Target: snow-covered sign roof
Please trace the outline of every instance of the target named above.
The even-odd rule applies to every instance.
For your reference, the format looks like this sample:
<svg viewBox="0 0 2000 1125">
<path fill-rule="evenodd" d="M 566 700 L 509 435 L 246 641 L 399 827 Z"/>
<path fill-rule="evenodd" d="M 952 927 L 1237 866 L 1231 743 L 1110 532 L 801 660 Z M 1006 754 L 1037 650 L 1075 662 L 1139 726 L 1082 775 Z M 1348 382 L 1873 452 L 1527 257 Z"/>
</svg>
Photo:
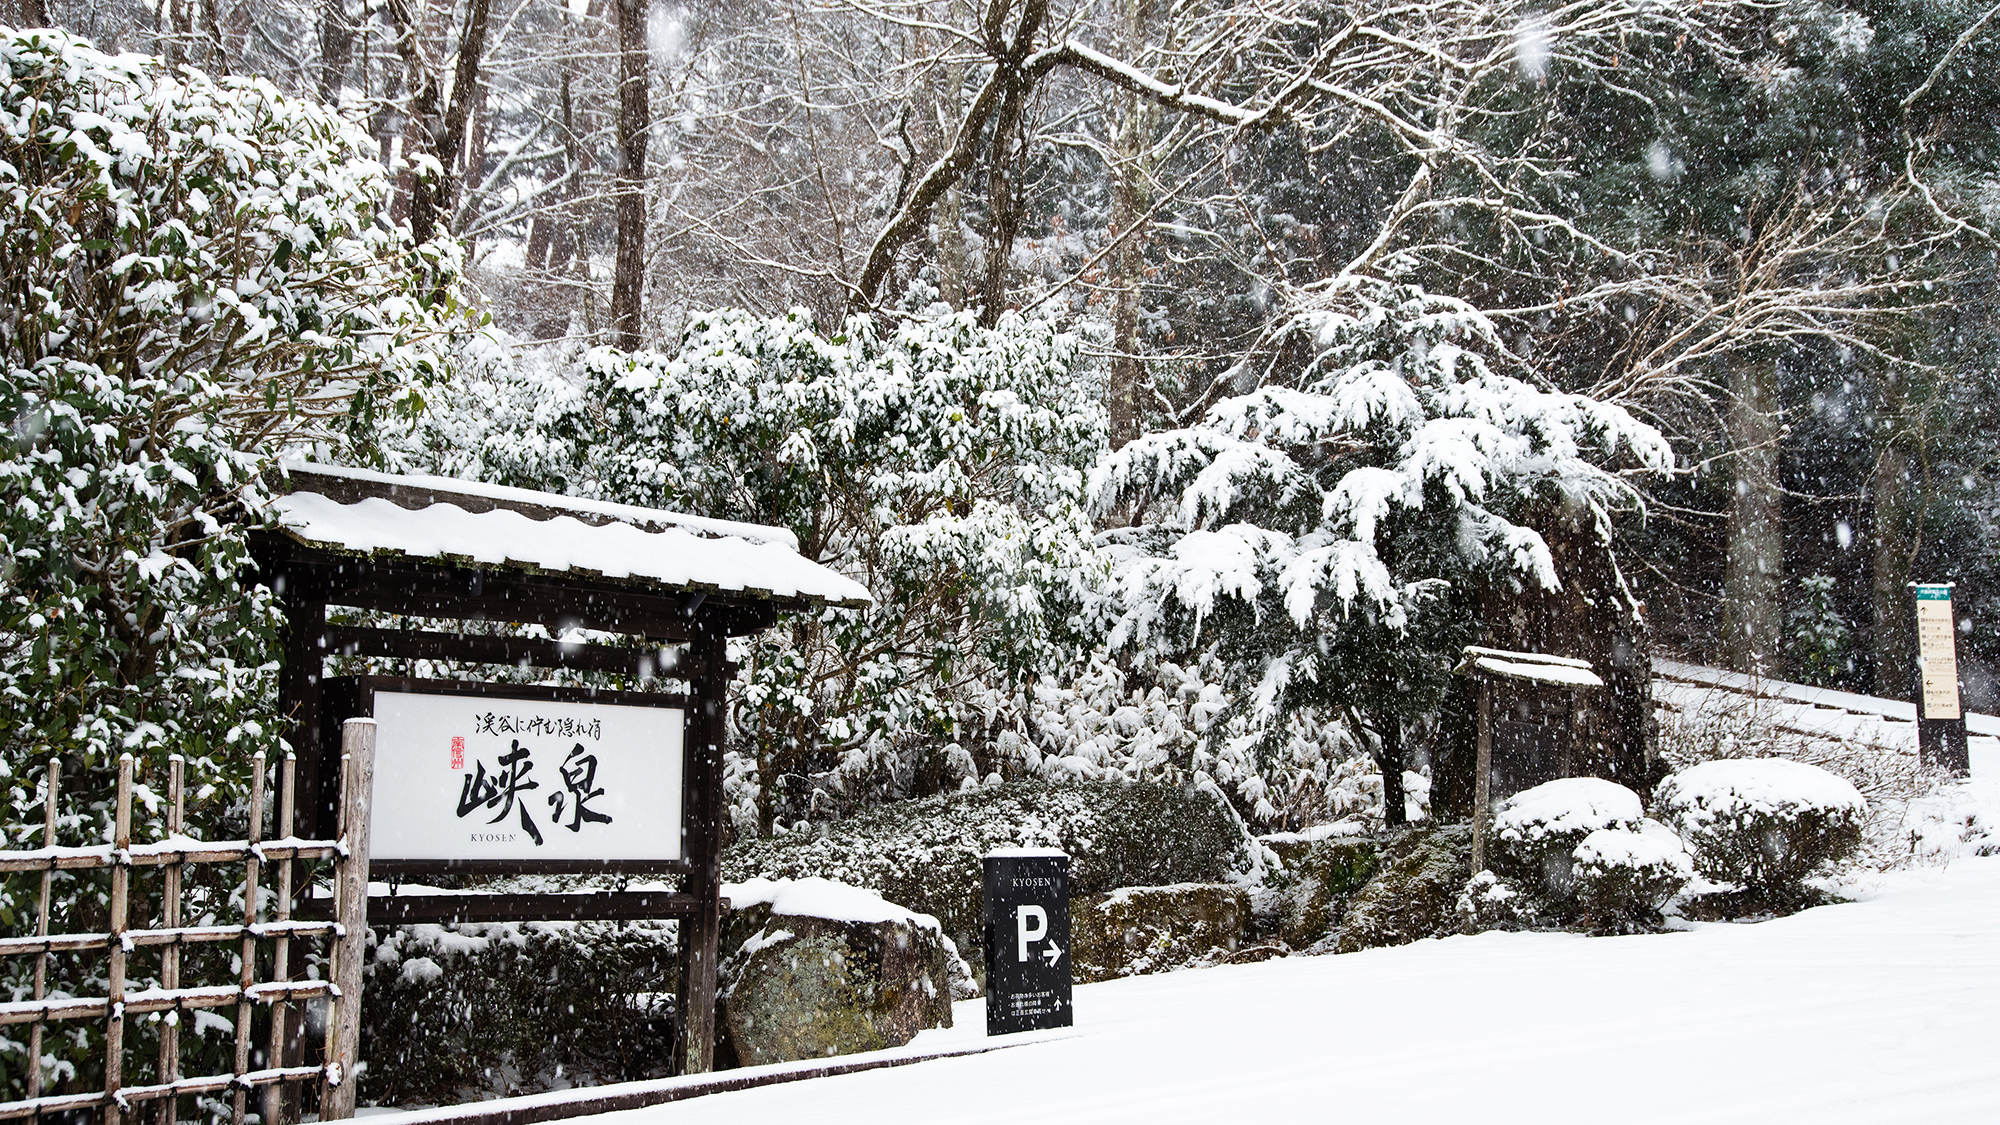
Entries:
<svg viewBox="0 0 2000 1125">
<path fill-rule="evenodd" d="M 303 545 L 333 551 L 601 577 L 683 589 L 853 607 L 868 605 L 873 599 L 862 584 L 799 555 L 795 536 L 782 529 L 439 477 L 397 475 L 286 460 L 279 487 L 290 489 L 271 503 L 283 532 Z"/>
<path fill-rule="evenodd" d="M 1589 661 L 1535 653 L 1518 652 L 1466 645 L 1461 663 L 1454 670 L 1454 674 L 1484 674 L 1567 687 L 1602 687 L 1604 681 L 1591 670 Z"/>
</svg>

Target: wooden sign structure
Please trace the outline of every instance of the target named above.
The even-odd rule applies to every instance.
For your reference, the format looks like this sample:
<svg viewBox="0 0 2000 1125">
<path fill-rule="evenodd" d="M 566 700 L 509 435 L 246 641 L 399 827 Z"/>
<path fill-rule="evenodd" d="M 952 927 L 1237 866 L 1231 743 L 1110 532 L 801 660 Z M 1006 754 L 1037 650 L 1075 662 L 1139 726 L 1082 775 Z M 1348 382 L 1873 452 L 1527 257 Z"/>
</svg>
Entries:
<svg viewBox="0 0 2000 1125">
<path fill-rule="evenodd" d="M 1917 709 L 1920 762 L 1962 775 L 1970 771 L 1965 718 L 1962 711 L 1956 655 L 1956 632 L 1952 603 L 1953 583 L 1930 584 L 1910 583 L 1914 595 L 1917 648 L 1914 693 Z"/>
<path fill-rule="evenodd" d="M 780 613 L 870 603 L 864 586 L 799 556 L 793 536 L 778 529 L 475 483 L 288 462 L 273 506 L 280 530 L 257 533 L 252 548 L 263 579 L 281 596 L 287 621 L 281 695 L 300 765 L 293 836 L 332 830 L 340 787 L 336 731 L 347 717 L 371 717 L 377 724 L 370 874 L 377 879 L 416 879 L 435 874 L 644 873 L 681 876 L 680 891 L 379 896 L 368 899 L 368 923 L 675 918 L 682 924 L 677 1066 L 684 1075 L 711 1070 L 718 925 L 728 639 L 768 628 Z M 681 693 L 374 677 L 326 680 L 324 659 L 338 655 L 591 671 L 686 684 Z M 575 643 L 436 628 L 439 621 L 541 623 L 554 638 L 576 629 L 619 634 L 627 644 Z M 328 606 L 398 614 L 425 626 L 408 630 L 328 624 Z"/>
<path fill-rule="evenodd" d="M 1478 677 L 1479 685 L 1473 816 L 1472 869 L 1476 873 L 1484 868 L 1485 846 L 1495 801 L 1541 781 L 1555 780 L 1515 762 L 1506 772 L 1505 792 L 1495 795 L 1495 748 L 1494 679 L 1508 680 L 1533 688 L 1558 690 L 1567 693 L 1604 686 L 1602 680 L 1585 660 L 1467 645 L 1453 674 Z M 1528 744 L 1510 746 L 1511 757 L 1532 756 L 1543 747 Z M 1560 747 L 1553 747 L 1547 756 L 1551 763 L 1560 763 L 1564 757 Z"/>
</svg>

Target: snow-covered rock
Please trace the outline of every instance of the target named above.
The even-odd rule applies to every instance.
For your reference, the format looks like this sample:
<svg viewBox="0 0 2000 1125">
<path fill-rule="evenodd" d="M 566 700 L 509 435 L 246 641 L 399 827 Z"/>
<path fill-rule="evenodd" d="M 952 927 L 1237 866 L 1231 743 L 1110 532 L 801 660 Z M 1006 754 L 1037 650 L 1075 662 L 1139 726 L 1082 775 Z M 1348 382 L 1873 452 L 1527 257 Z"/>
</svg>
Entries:
<svg viewBox="0 0 2000 1125">
<path fill-rule="evenodd" d="M 1088 982 L 1168 971 L 1220 961 L 1237 951 L 1252 913 L 1249 893 L 1233 884 L 1189 883 L 1168 886 L 1125 888 L 1072 901 L 1072 933 L 1078 982 Z"/>
<path fill-rule="evenodd" d="M 925 1028 L 950 1027 L 952 999 L 974 994 L 970 971 L 936 918 L 893 904 L 868 891 L 819 877 L 794 880 L 755 879 L 722 888 L 731 908 L 721 948 L 728 951 L 721 968 L 721 1032 L 739 1063 L 755 1065 L 901 1046 Z"/>
</svg>

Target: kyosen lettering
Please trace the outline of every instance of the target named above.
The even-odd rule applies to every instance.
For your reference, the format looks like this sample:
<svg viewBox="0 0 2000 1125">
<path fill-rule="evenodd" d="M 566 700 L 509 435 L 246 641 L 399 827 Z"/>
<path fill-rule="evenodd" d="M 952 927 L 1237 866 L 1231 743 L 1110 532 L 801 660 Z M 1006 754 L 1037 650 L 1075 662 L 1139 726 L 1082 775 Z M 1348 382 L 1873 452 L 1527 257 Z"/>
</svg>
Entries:
<svg viewBox="0 0 2000 1125">
<path fill-rule="evenodd" d="M 1054 884 L 1055 879 L 1046 877 L 1037 878 L 1015 878 L 1011 880 L 1013 887 L 1031 887 L 1050 886 Z"/>
<path fill-rule="evenodd" d="M 508 752 L 497 759 L 497 768 L 489 774 L 485 761 L 474 760 L 472 773 L 464 778 L 455 813 L 462 819 L 481 809 L 494 813 L 488 823 L 496 825 L 518 811 L 518 822 L 538 847 L 545 841 L 529 810 L 526 792 L 543 787 L 529 776 L 534 767 L 530 749 L 515 738 Z M 566 828 L 578 833 L 586 823 L 611 824 L 614 817 L 590 807 L 588 803 L 605 795 L 605 789 L 597 784 L 598 758 L 578 741 L 556 770 L 564 788 L 547 794 L 547 802 L 553 811 L 550 823 L 562 825 L 566 811 L 570 818 Z M 506 843 L 516 838 L 512 833 L 472 833 L 472 842 Z"/>
<path fill-rule="evenodd" d="M 602 741 L 602 721 L 598 719 L 583 719 L 568 717 L 506 715 L 490 712 L 474 716 L 474 734 L 521 735 L 558 738 L 572 740 L 581 738 Z"/>
</svg>

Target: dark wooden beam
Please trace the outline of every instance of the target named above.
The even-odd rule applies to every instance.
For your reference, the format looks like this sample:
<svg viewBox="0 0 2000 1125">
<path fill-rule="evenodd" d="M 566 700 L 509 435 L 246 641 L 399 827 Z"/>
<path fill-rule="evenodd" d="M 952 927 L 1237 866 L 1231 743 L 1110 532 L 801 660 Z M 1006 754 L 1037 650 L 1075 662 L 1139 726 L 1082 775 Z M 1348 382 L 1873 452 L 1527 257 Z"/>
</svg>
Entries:
<svg viewBox="0 0 2000 1125">
<path fill-rule="evenodd" d="M 348 626 L 328 625 L 323 632 L 323 655 L 334 655 L 433 660 L 550 668 L 568 668 L 598 672 L 686 680 L 697 674 L 694 664 L 681 649 L 656 646 L 632 648 L 595 644 L 567 644 L 546 639 L 467 635 Z"/>
<path fill-rule="evenodd" d="M 441 894 L 370 896 L 367 916 L 370 927 L 412 924 L 448 924 L 466 922 L 613 920 L 685 918 L 699 907 L 696 896 L 671 892 L 608 891 L 578 894 Z M 331 899 L 314 897 L 302 904 L 300 917 L 319 919 L 330 915 Z"/>
</svg>

